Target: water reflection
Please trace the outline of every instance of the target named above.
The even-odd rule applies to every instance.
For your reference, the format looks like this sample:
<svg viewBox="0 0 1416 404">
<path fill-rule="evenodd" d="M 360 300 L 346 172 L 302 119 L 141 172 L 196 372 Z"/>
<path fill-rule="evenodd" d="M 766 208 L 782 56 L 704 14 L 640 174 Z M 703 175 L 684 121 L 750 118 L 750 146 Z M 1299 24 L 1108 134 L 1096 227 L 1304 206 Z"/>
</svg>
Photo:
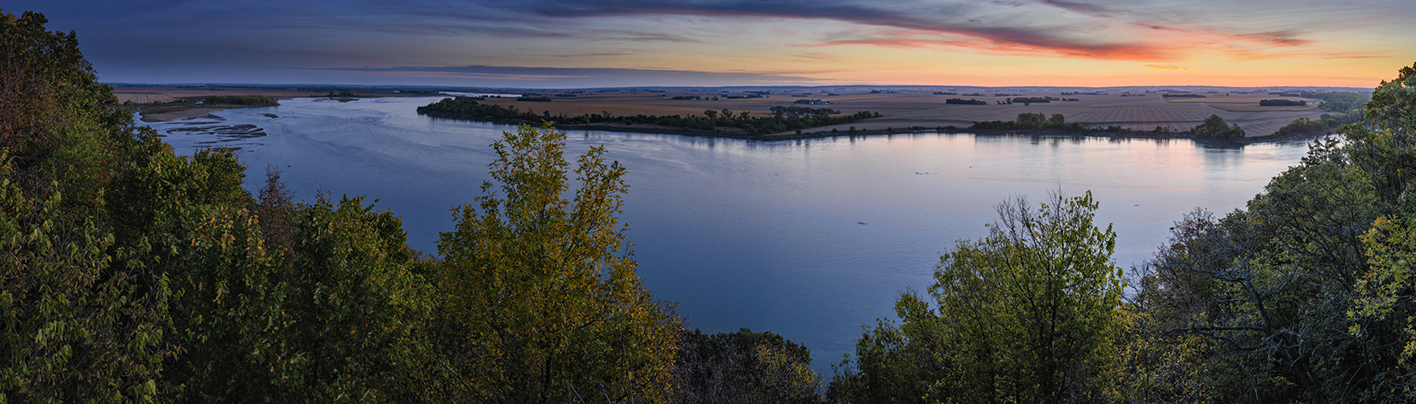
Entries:
<svg viewBox="0 0 1416 404">
<path fill-rule="evenodd" d="M 1165 238 L 1172 222 L 1198 205 L 1221 213 L 1240 207 L 1278 173 L 1301 158 L 1307 148 L 1300 144 L 1263 144 L 1237 148 L 1175 140 L 918 133 L 772 141 L 754 141 L 576 130 L 568 138 L 567 152 L 578 153 L 602 144 L 626 168 L 630 186 L 624 216 L 646 286 L 659 298 L 676 301 L 691 325 L 712 332 L 749 328 L 773 331 L 811 347 L 820 371 L 850 348 L 860 326 L 890 314 L 895 295 L 905 287 L 925 288 L 941 252 L 952 248 L 956 240 L 982 237 L 994 215 L 993 206 L 1012 195 L 1041 196 L 1056 188 L 1073 195 L 1091 190 L 1100 204 L 1099 221 L 1114 224 L 1119 237 L 1115 259 L 1123 268 L 1144 261 Z M 255 124 L 267 134 L 258 144 L 240 145 L 242 162 L 251 168 L 249 189 L 259 185 L 259 171 L 269 163 L 286 168 L 284 177 L 304 200 L 320 191 L 368 195 L 403 217 L 411 246 L 432 253 L 439 232 L 452 230 L 451 206 L 472 202 L 494 156 L 487 146 L 515 127 L 422 117 L 413 110 L 437 98 L 392 98 L 341 103 L 290 99 L 278 107 L 217 112 L 230 125 Z M 173 136 L 167 139 L 179 150 L 190 154 L 200 139 Z"/>
</svg>

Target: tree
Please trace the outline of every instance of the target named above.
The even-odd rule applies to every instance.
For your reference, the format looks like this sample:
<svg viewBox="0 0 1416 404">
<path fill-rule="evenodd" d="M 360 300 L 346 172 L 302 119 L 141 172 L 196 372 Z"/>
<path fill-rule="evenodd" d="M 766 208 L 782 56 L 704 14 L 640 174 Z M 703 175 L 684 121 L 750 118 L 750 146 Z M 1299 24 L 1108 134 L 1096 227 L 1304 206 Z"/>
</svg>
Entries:
<svg viewBox="0 0 1416 404">
<path fill-rule="evenodd" d="M 1091 224 L 1097 205 L 1089 194 L 1068 199 L 1057 194 L 1035 212 L 1023 198 L 999 206 L 1000 221 L 990 227 L 990 237 L 974 242 L 960 241 L 955 251 L 942 257 L 930 291 L 937 302 L 940 317 L 957 342 L 952 356 L 954 372 L 946 382 L 936 384 L 931 394 L 940 397 L 959 397 L 984 402 L 996 399 L 1036 402 L 1097 401 L 1109 392 L 1100 382 L 1108 372 L 1110 341 L 1115 328 L 1122 287 L 1121 270 L 1110 261 L 1116 238 L 1109 225 L 1104 231 Z"/>
<path fill-rule="evenodd" d="M 865 331 L 856 342 L 855 357 L 847 356 L 841 363 L 832 365 L 835 375 L 829 386 L 828 396 L 832 401 L 847 403 L 927 403 L 931 386 L 949 376 L 951 362 L 947 354 L 953 350 L 951 336 L 947 334 L 940 317 L 914 291 L 907 291 L 896 301 L 895 312 L 902 322 L 899 326 L 887 319 L 879 319 L 875 327 L 864 327 Z"/>
<path fill-rule="evenodd" d="M 883 323 L 857 343 L 858 364 L 837 387 L 846 389 L 919 391 L 918 376 L 932 377 L 925 397 L 901 397 L 906 401 L 1007 402 L 1093 402 L 1116 398 L 1112 382 L 1112 342 L 1119 328 L 1122 271 L 1111 263 L 1116 233 L 1092 225 L 1096 204 L 1089 194 L 1068 199 L 1058 194 L 1035 210 L 1021 197 L 999 206 L 1000 220 L 990 227 L 990 236 L 977 241 L 959 241 L 954 251 L 942 257 L 929 290 L 937 305 L 933 312 L 910 293 L 901 298 L 896 308 L 903 322 L 900 332 Z M 900 371 L 876 364 L 882 355 L 913 359 Z M 924 349 L 928 354 L 909 352 Z"/>
<path fill-rule="evenodd" d="M 1204 123 L 1191 129 L 1195 138 L 1210 139 L 1241 139 L 1245 137 L 1244 131 L 1236 124 L 1230 126 L 1219 116 L 1213 114 L 1205 119 Z"/>
<path fill-rule="evenodd" d="M 116 236 L 107 188 L 125 169 L 126 152 L 136 144 L 130 115 L 120 108 L 109 87 L 98 83 L 92 68 L 79 51 L 75 34 L 45 31 L 43 15 L 27 11 L 21 16 L 0 12 L 0 106 L 0 206 L 0 331 L 0 397 L 1 402 L 107 402 L 148 401 L 156 398 L 162 359 L 174 352 L 164 339 L 169 290 L 163 273 L 128 264 L 135 258 L 120 247 L 128 241 Z"/>
<path fill-rule="evenodd" d="M 441 291 L 449 300 L 445 313 L 450 328 L 442 332 L 456 382 L 454 401 L 563 402 L 572 400 L 665 401 L 670 393 L 669 374 L 673 361 L 679 323 L 641 287 L 623 227 L 617 219 L 627 186 L 622 179 L 624 167 L 606 161 L 601 146 L 579 156 L 574 199 L 562 197 L 570 190 L 566 176 L 569 164 L 563 159 L 564 135 L 547 125 L 539 129 L 524 125 L 492 145 L 498 157 L 489 167 L 497 186 L 485 181 L 477 204 L 453 209 L 459 219 L 455 231 L 443 234 L 437 246 L 444 257 Z"/>
<path fill-rule="evenodd" d="M 1407 347 L 1413 346 L 1416 295 L 1408 276 L 1411 219 L 1416 208 L 1409 196 L 1416 188 L 1416 149 L 1411 115 L 1416 114 L 1416 68 L 1402 68 L 1396 81 L 1381 83 L 1366 108 L 1367 122 L 1343 126 L 1332 135 L 1315 140 L 1303 162 L 1273 179 L 1246 207 L 1220 218 L 1192 217 L 1177 225 L 1177 237 L 1148 265 L 1150 272 L 1142 282 L 1141 308 L 1173 335 L 1201 336 L 1211 342 L 1200 363 L 1229 363 L 1204 378 L 1224 401 L 1295 402 L 1409 402 L 1414 380 Z"/>
<path fill-rule="evenodd" d="M 753 332 L 746 328 L 736 332 L 707 335 L 698 330 L 681 332 L 679 336 L 679 352 L 676 358 L 675 377 L 676 401 L 682 403 L 815 403 L 823 401 L 817 392 L 821 382 L 817 374 L 809 368 L 811 360 L 809 349 L 770 332 Z"/>
</svg>

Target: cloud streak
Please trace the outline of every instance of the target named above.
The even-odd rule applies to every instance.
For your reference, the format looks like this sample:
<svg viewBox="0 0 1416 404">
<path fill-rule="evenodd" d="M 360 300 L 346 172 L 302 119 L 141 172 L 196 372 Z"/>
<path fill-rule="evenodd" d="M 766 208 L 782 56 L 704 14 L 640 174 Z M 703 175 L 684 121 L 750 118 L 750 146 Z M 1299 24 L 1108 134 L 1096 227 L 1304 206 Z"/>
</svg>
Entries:
<svg viewBox="0 0 1416 404">
<path fill-rule="evenodd" d="M 716 86 L 740 84 L 809 84 L 822 81 L 814 78 L 784 74 L 733 72 L 715 72 L 657 69 L 591 68 L 574 68 L 470 65 L 466 66 L 407 66 L 375 68 L 329 67 L 307 69 L 377 76 L 464 79 L 469 82 L 464 85 L 540 88 L 570 88 L 598 86 Z"/>
<path fill-rule="evenodd" d="M 1119 6 L 1072 0 L 1046 0 L 1025 2 L 941 3 L 823 1 L 790 0 L 767 2 L 738 0 L 680 1 L 639 0 L 535 0 L 505 3 L 507 12 L 557 20 L 572 19 L 674 15 L 685 16 L 827 20 L 883 29 L 889 33 L 868 38 L 818 41 L 817 45 L 860 45 L 896 48 L 948 48 L 952 51 L 1088 59 L 1150 61 L 1177 60 L 1199 50 L 1239 57 L 1314 43 L 1303 32 L 1286 28 L 1268 28 L 1218 13 L 1200 14 L 1185 11 L 1190 7 L 1168 8 L 1153 4 L 1122 11 Z"/>
<path fill-rule="evenodd" d="M 906 72 L 908 63 L 951 65 L 950 70 L 990 63 L 1009 65 L 1087 66 L 1073 76 L 1104 74 L 1101 65 L 1164 74 L 1147 66 L 1186 66 L 1197 71 L 1260 71 L 1245 64 L 1301 62 L 1309 65 L 1348 66 L 1388 62 L 1416 55 L 1416 41 L 1405 34 L 1416 22 L 1416 2 L 1392 0 L 1344 4 L 1323 0 L 905 0 L 883 2 L 872 0 L 414 0 L 387 2 L 247 0 L 241 3 L 164 0 L 97 1 L 9 0 L 4 9 L 11 12 L 33 9 L 50 16 L 52 30 L 78 30 L 85 53 L 106 77 L 149 77 L 154 83 L 175 72 L 189 78 L 215 70 L 264 77 L 257 69 L 313 73 L 300 67 L 481 66 L 483 71 L 415 71 L 324 70 L 333 73 L 395 76 L 399 74 L 490 80 L 563 82 L 582 76 L 561 71 L 547 74 L 484 71 L 490 66 L 604 67 L 612 69 L 593 73 L 618 79 L 627 71 L 655 81 L 671 70 L 698 82 L 779 80 L 787 82 L 836 78 L 842 82 L 896 78 L 876 73 L 881 69 Z M 924 78 L 944 71 L 919 67 L 913 77 Z M 724 76 L 711 74 L 742 70 L 759 76 Z M 995 69 L 978 67 L 973 75 L 1004 74 Z M 901 62 L 881 62 L 880 57 L 900 57 Z"/>
</svg>

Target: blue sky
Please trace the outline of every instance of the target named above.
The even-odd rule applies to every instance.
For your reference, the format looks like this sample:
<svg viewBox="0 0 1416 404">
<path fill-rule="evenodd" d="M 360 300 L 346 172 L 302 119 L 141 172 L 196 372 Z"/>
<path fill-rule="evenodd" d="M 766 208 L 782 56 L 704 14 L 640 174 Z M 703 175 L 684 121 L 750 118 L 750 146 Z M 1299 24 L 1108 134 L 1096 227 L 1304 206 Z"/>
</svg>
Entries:
<svg viewBox="0 0 1416 404">
<path fill-rule="evenodd" d="M 1274 1 L 1045 0 L 1041 1 L 717 1 L 582 0 L 470 1 L 48 1 L 6 1 L 4 12 L 38 11 L 47 15 L 50 30 L 77 31 L 82 50 L 106 82 L 157 83 L 381 84 L 539 87 L 887 84 L 1112 86 L 1121 85 L 1338 86 L 1370 87 L 1416 61 L 1416 0 Z"/>
</svg>

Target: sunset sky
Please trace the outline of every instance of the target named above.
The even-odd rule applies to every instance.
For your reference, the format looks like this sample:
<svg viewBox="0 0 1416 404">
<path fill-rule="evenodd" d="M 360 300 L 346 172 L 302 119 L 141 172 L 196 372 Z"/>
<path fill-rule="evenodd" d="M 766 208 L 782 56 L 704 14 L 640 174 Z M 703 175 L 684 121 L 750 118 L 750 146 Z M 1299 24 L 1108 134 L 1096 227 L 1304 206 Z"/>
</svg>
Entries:
<svg viewBox="0 0 1416 404">
<path fill-rule="evenodd" d="M 633 86 L 812 85 L 847 84 L 989 86 L 1095 86 L 1168 85 L 1372 87 L 1416 61 L 1416 0 L 1212 0 L 870 1 L 866 0 L 768 1 L 537 0 L 376 2 L 372 1 L 110 1 L 6 0 L 4 12 L 39 11 L 47 16 L 50 30 L 76 31 L 84 53 L 107 83 L 213 83 L 431 85 L 537 88 Z"/>
</svg>

